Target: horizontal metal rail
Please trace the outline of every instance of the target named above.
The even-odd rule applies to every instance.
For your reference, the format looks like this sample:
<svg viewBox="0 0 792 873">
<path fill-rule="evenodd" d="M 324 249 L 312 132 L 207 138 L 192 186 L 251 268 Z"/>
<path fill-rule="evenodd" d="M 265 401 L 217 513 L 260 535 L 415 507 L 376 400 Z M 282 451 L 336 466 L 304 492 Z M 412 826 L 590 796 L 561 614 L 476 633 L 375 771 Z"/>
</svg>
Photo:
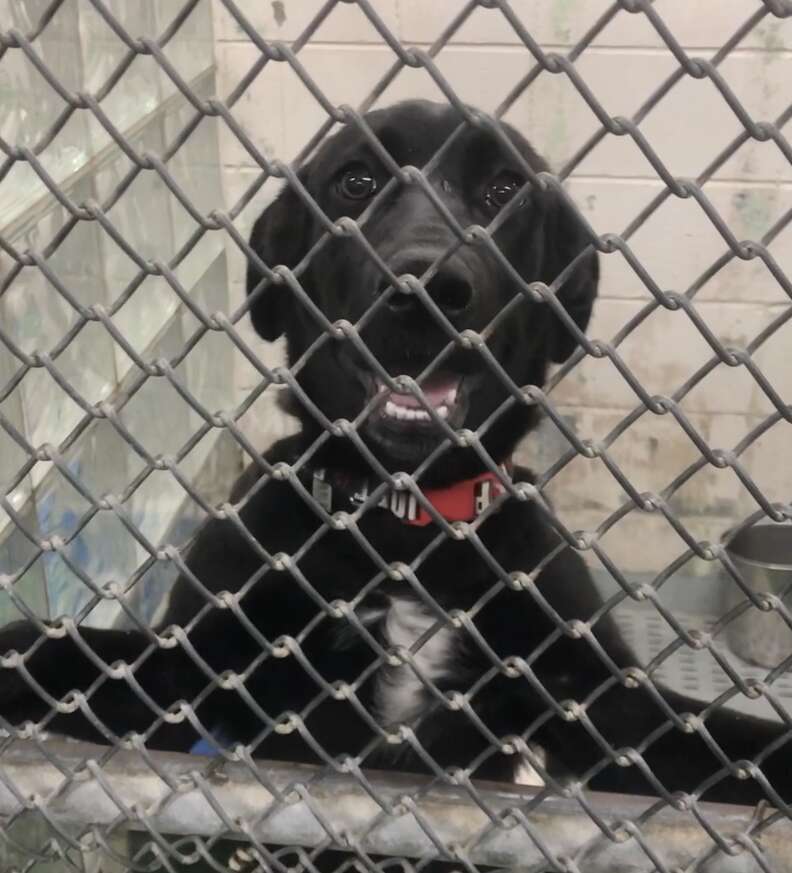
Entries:
<svg viewBox="0 0 792 873">
<path fill-rule="evenodd" d="M 694 811 L 663 807 L 653 814 L 654 798 L 587 792 L 584 803 L 574 797 L 545 796 L 544 789 L 476 782 L 474 795 L 465 787 L 429 786 L 426 779 L 390 773 L 366 772 L 366 788 L 355 775 L 328 774 L 322 767 L 271 762 L 217 762 L 190 755 L 118 749 L 109 754 L 106 747 L 60 740 L 47 742 L 47 762 L 38 743 L 18 741 L 3 751 L 0 773 L 0 816 L 11 818 L 27 810 L 40 810 L 51 824 L 64 826 L 113 825 L 122 817 L 127 827 L 164 834 L 235 838 L 271 845 L 319 847 L 333 834 L 341 845 L 373 854 L 421 858 L 438 853 L 438 843 L 472 863 L 527 868 L 566 858 L 587 872 L 646 869 L 647 849 L 668 869 L 682 869 L 714 847 L 709 828 L 731 843 L 733 856 L 717 851 L 700 871 L 760 871 L 757 854 L 772 871 L 792 871 L 792 823 L 784 817 L 771 817 L 771 811 L 708 803 L 697 804 Z M 746 835 L 761 814 L 765 819 L 760 838 Z"/>
</svg>

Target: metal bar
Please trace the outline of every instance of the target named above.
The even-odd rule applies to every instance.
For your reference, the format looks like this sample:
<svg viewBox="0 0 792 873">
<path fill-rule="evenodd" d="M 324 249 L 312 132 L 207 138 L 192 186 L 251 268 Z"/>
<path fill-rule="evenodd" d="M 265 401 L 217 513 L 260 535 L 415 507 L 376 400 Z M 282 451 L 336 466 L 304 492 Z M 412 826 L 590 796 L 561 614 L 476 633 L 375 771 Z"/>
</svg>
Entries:
<svg viewBox="0 0 792 873">
<path fill-rule="evenodd" d="M 587 873 L 631 869 L 630 864 L 646 864 L 646 844 L 668 868 L 683 868 L 713 847 L 712 838 L 687 809 L 674 810 L 666 807 L 642 821 L 639 842 L 635 825 L 629 826 L 654 806 L 654 798 L 588 793 L 585 807 L 574 797 L 545 796 L 530 812 L 523 811 L 544 789 L 476 782 L 477 802 L 464 787 L 433 786 L 425 779 L 390 773 L 366 772 L 369 793 L 354 776 L 331 774 L 319 767 L 273 762 L 206 764 L 206 760 L 190 755 L 117 749 L 108 760 L 106 747 L 50 739 L 47 754 L 59 764 L 45 763 L 37 743 L 21 740 L 4 750 L 0 787 L 0 816 L 13 817 L 26 810 L 46 807 L 48 820 L 64 826 L 108 825 L 117 823 L 120 810 L 128 810 L 131 829 L 152 829 L 164 834 L 255 838 L 266 844 L 315 847 L 327 844 L 328 826 L 348 844 L 373 854 L 424 858 L 436 851 L 427 831 L 477 864 L 530 867 L 548 861 L 548 855 L 575 859 Z M 760 849 L 766 862 L 778 873 L 792 872 L 792 822 L 781 817 L 764 830 L 759 841 L 745 834 L 756 825 L 756 813 L 751 808 L 701 803 L 697 811 L 735 847 L 735 856 L 715 855 L 702 870 L 752 871 L 761 869 L 741 841 Z M 610 822 L 618 839 L 614 842 L 604 836 L 586 808 Z M 236 831 L 228 832 L 227 821 L 239 822 Z M 478 838 L 467 853 L 472 834 Z"/>
</svg>

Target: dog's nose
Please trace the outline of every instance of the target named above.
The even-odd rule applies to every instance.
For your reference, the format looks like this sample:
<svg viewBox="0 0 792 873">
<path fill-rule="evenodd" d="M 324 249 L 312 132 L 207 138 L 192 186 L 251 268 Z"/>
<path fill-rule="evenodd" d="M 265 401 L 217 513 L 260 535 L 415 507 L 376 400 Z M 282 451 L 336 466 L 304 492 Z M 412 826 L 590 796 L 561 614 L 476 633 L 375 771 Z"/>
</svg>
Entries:
<svg viewBox="0 0 792 873">
<path fill-rule="evenodd" d="M 424 286 L 428 294 L 446 316 L 452 317 L 460 315 L 469 307 L 473 299 L 474 293 L 471 281 L 462 271 L 446 264 Z M 398 313 L 406 313 L 421 304 L 417 294 L 395 289 L 388 298 L 387 305 L 392 311 Z M 430 267 L 430 263 L 400 265 L 395 271 L 399 276 L 408 273 L 420 278 Z M 389 286 L 387 282 L 381 285 L 380 292 Z"/>
</svg>

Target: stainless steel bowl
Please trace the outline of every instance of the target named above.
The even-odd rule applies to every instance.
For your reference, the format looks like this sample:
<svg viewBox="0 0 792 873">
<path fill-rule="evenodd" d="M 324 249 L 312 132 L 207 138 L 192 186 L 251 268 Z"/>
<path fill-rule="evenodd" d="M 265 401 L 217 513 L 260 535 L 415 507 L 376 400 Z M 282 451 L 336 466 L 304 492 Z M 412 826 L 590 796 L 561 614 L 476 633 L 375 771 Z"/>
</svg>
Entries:
<svg viewBox="0 0 792 873">
<path fill-rule="evenodd" d="M 771 594 L 781 597 L 792 582 L 792 526 L 763 524 L 744 529 L 725 547 L 747 587 L 758 595 Z M 741 616 L 728 624 L 725 630 L 726 638 L 734 652 L 749 662 L 765 667 L 774 667 L 792 653 L 792 632 L 781 616 L 774 612 L 765 612 L 752 604 Z M 725 608 L 730 609 L 746 600 L 746 596 L 731 577 L 727 577 L 725 587 Z M 792 609 L 792 594 L 783 599 L 786 606 Z"/>
</svg>

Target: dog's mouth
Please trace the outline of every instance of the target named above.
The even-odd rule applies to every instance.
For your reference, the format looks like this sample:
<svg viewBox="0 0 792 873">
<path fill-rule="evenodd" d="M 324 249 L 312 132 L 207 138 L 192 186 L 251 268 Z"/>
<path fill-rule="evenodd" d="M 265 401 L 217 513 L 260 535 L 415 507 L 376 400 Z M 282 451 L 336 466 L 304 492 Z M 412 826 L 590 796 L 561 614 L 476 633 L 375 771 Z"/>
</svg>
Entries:
<svg viewBox="0 0 792 873">
<path fill-rule="evenodd" d="M 436 421 L 433 417 L 432 412 L 440 419 L 454 425 L 462 398 L 462 377 L 451 373 L 442 373 L 425 378 L 420 386 L 425 402 L 409 391 L 393 391 L 377 378 L 373 379 L 373 386 L 376 393 L 382 395 L 378 410 L 379 417 L 389 423 L 409 428 L 416 427 L 436 426 Z"/>
<path fill-rule="evenodd" d="M 420 389 L 420 393 L 387 385 L 376 376 L 368 377 L 368 400 L 376 399 L 364 425 L 367 435 L 397 462 L 416 462 L 427 455 L 447 434 L 443 424 L 453 429 L 461 428 L 468 414 L 469 398 L 476 377 L 445 370 L 416 381 Z"/>
<path fill-rule="evenodd" d="M 449 429 L 455 431 L 470 425 L 468 421 L 474 397 L 478 396 L 484 373 L 471 367 L 468 360 L 446 362 L 428 375 L 420 375 L 431 363 L 425 358 L 418 360 L 381 362 L 390 379 L 341 354 L 337 360 L 344 373 L 362 389 L 362 397 L 358 395 L 358 410 L 367 409 L 360 430 L 386 467 L 418 463 L 436 448 L 438 444 L 449 436 Z M 351 408 L 344 414 L 351 418 L 356 414 Z"/>
</svg>

